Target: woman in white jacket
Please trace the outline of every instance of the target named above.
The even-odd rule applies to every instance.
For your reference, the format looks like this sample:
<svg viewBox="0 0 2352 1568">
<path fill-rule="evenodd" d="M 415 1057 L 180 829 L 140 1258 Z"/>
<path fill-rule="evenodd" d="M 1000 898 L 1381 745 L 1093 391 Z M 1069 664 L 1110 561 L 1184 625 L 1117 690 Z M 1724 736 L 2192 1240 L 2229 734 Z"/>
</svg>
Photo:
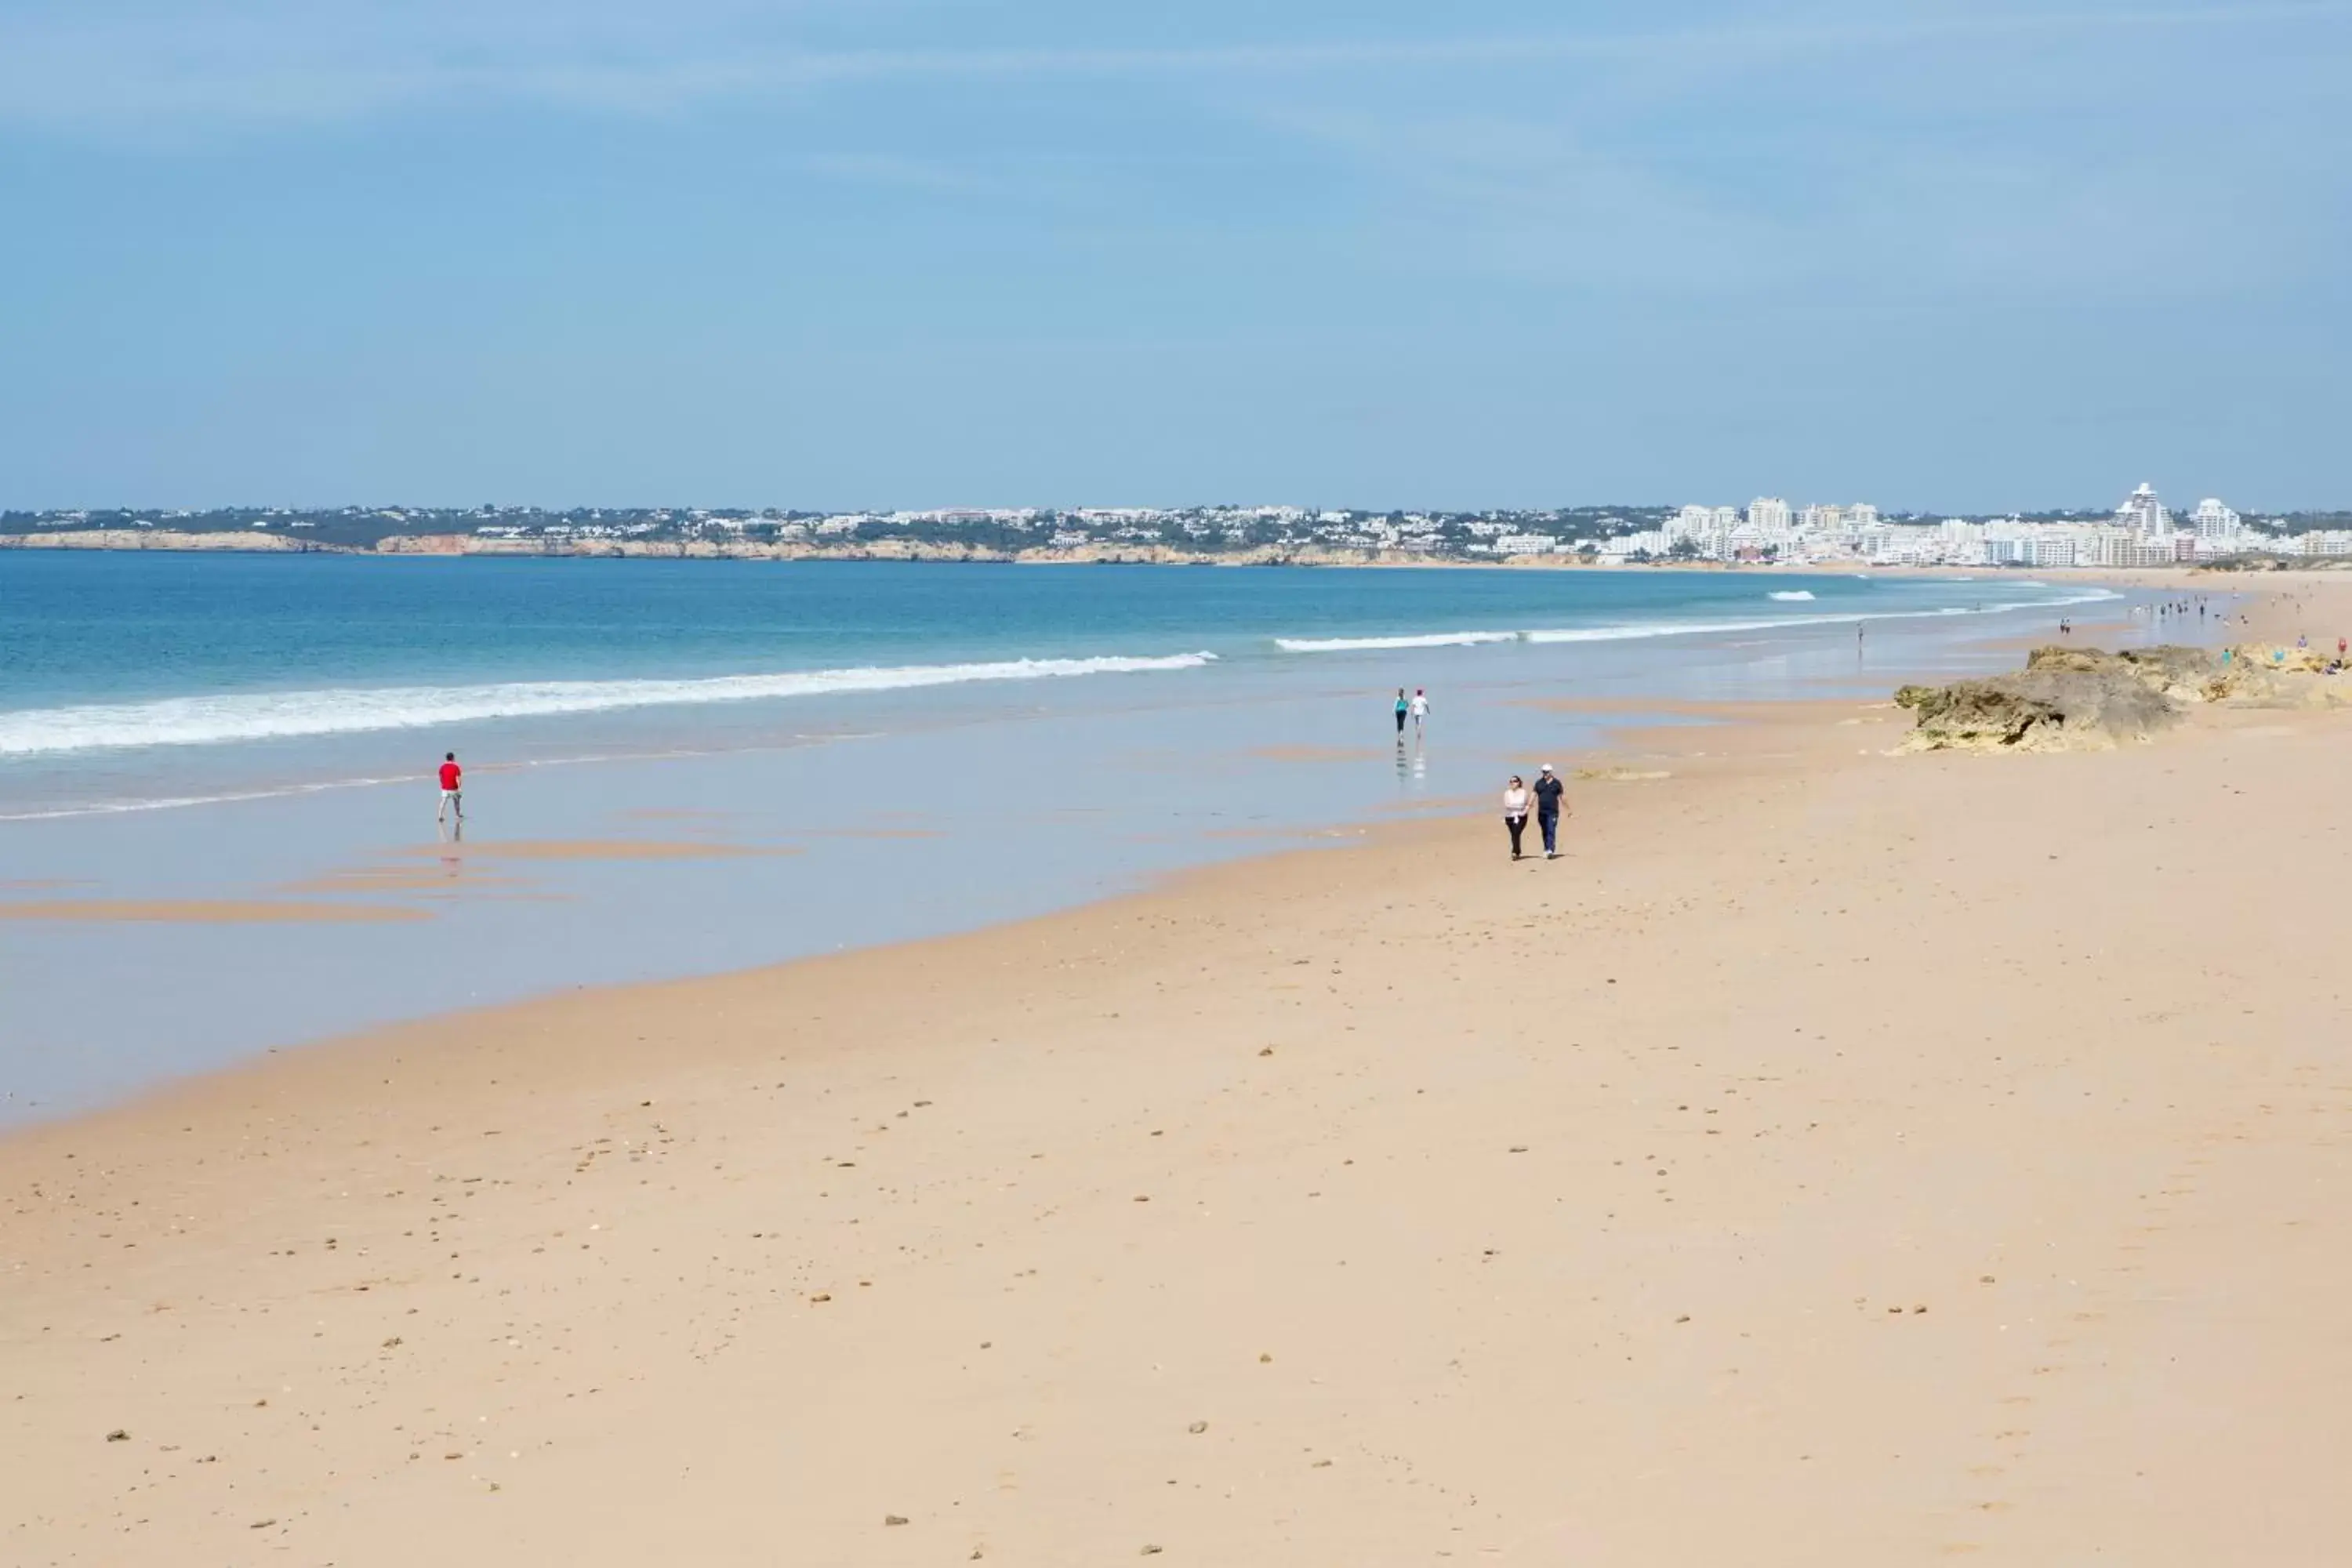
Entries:
<svg viewBox="0 0 2352 1568">
<path fill-rule="evenodd" d="M 1530 808 L 1530 795 L 1519 775 L 1512 775 L 1503 794 L 1503 816 L 1509 836 L 1511 858 L 1516 861 L 1522 857 L 1521 841 Z"/>
</svg>

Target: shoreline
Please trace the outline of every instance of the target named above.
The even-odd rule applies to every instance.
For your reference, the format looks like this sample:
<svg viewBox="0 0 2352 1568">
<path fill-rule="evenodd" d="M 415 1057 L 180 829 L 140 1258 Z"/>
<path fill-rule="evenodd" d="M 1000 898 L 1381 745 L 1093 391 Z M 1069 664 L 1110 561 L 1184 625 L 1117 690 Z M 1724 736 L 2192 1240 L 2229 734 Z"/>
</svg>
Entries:
<svg viewBox="0 0 2352 1568">
<path fill-rule="evenodd" d="M 1902 718 L 1879 701 L 1708 706 L 1747 722 L 1617 732 L 1592 759 L 1633 776 L 1575 784 L 1567 861 L 1508 868 L 1491 814 L 1381 826 L 1348 854 L 1292 851 L 1179 873 L 1146 892 L 950 937 L 709 978 L 568 994 L 329 1041 L 0 1141 L 7 1227 L 0 1454 L 33 1501 L 0 1534 L 23 1561 L 172 1562 L 294 1550 L 317 1562 L 770 1561 L 777 1541 L 827 1563 L 1166 1556 L 1198 1563 L 1689 1560 L 1873 1564 L 1975 1552 L 2027 1562 L 2102 1551 L 2138 1563 L 2317 1560 L 2344 1526 L 2352 1432 L 2312 1390 L 2352 1380 L 2352 1341 L 2335 1321 L 2352 1182 L 2339 1005 L 2305 939 L 2352 857 L 2323 821 L 2352 732 L 2326 714 L 2207 713 L 2148 749 L 2032 757 L 1885 756 Z"/>
<path fill-rule="evenodd" d="M 1595 726 L 1519 711 L 1515 698 L 1555 680 L 1559 689 L 1725 695 L 1845 691 L 1864 664 L 1851 625 L 1586 647 L 1377 651 L 1323 661 L 1220 643 L 1231 677 L 995 689 L 986 686 L 841 706 L 746 705 L 453 733 L 485 790 L 466 847 L 425 863 L 386 848 L 434 839 L 425 815 L 411 815 L 401 735 L 136 757 L 22 770 L 28 820 L 5 830 L 19 872 L 72 885 L 10 924 L 11 946 L 24 960 L 1 1123 L 51 1118 L 255 1050 L 592 982 L 723 972 L 850 944 L 901 941 L 1092 900 L 1176 866 L 1244 855 L 1411 795 L 1484 793 L 1491 766 L 1531 766 L 1536 741 L 1558 761 Z M 1342 599 L 1386 588 L 1370 626 L 1455 626 L 1457 608 L 1418 621 L 1416 606 L 1502 596 L 1507 624 L 1545 626 L 1544 604 L 1681 599 L 1675 585 L 1486 578 L 1336 584 Z M 650 836 L 798 847 L 802 855 L 628 866 L 514 859 L 503 839 L 639 839 Z M 1985 626 L 2026 629 L 2034 615 L 1891 616 L 1871 634 L 1873 668 L 1950 667 Z M 421 910 L 431 918 L 339 931 L 287 920 L 241 937 L 205 914 L 240 912 L 255 900 L 325 898 Z M 1443 689 L 1447 708 L 1428 748 L 1391 758 L 1388 692 L 1337 696 L 1394 669 Z M 2071 595 L 1886 584 L 1872 610 Z M 858 777 L 921 781 L 942 753 L 957 757 L 961 782 L 929 802 L 877 800 Z M 1273 612 L 1237 616 L 1255 639 L 1293 598 L 1323 596 L 1297 577 L 1228 586 Z M 889 805 L 915 806 L 936 836 L 924 848 L 863 848 L 850 841 L 912 820 Z M 1696 596 L 1743 601 L 1725 622 L 1769 612 L 1759 584 L 1683 579 Z M 637 807 L 688 805 L 703 814 L 676 830 L 648 826 Z M 144 987 L 89 993 L 85 978 L 130 968 L 148 977 Z M 194 819 L 121 805 L 205 801 Z M 1822 600 L 1865 598 L 1861 584 L 1812 584 Z M 240 998 L 244 977 L 257 962 L 282 976 Z M 1088 582 L 1066 577 L 1048 597 L 1092 601 Z M 1145 574 L 1129 573 L 1120 594 L 1158 595 Z M 928 595 L 960 600 L 959 584 L 933 572 Z M 957 891 L 919 895 L 925 879 Z"/>
<path fill-rule="evenodd" d="M 254 896 L 93 898 L 65 880 L 31 886 L 0 907 L 0 921 L 82 920 L 111 922 L 219 925 L 412 922 L 430 917 L 412 905 L 318 903 L 314 896 L 446 889 L 448 875 L 416 871 L 395 883 L 372 862 L 269 886 Z M 582 989 L 569 984 L 478 1008 L 436 1009 L 411 1017 L 289 1039 L 225 1064 L 171 1074 L 159 1081 L 79 1107 L 0 1124 L 0 1141 L 45 1127 L 68 1126 L 190 1084 L 269 1067 L 274 1057 L 335 1047 L 392 1030 L 534 1005 Z M 1618 697 L 1520 700 L 1528 709 L 1597 720 L 1614 714 L 1688 719 L 1745 730 L 1780 724 L 1789 717 L 1851 707 L 1849 699 L 1795 695 L 1781 700 Z M 803 845 L 615 841 L 569 845 L 490 840 L 467 847 L 467 856 L 496 865 L 512 861 L 739 859 L 804 855 Z M 1394 832 L 1405 824 L 1376 806 L 1370 817 L 1318 831 L 1304 827 L 1215 830 L 1208 836 L 1225 843 L 1257 838 L 1313 847 L 1263 850 L 1242 858 L 1244 861 L 1354 847 L 1369 835 Z M 1672 742 L 1676 732 L 1604 723 L 1596 745 L 1561 752 L 1563 777 L 1609 784 L 1610 759 L 1629 740 Z M 1143 890 L 1087 895 L 1038 915 L 1013 916 L 1011 924 L 1118 904 L 1233 862 L 1222 857 L 1150 874 Z M 825 961 L 827 954 L 811 953 L 710 972 L 619 983 L 615 994 L 651 985 L 689 984 Z M 886 939 L 859 951 L 909 952 L 1007 923 L 999 916 L 940 935 Z M 816 837 L 938 837 L 935 829 L 815 829 Z M 1962 646 L 1983 650 L 2025 650 L 2046 639 L 2029 636 L 1969 637 Z M 539 897 L 522 879 L 474 874 L 466 880 L 468 889 L 497 883 L 502 898 Z M 1260 748 L 1250 754 L 1272 761 L 1326 761 L 1314 748 Z M 2284 594 L 2263 601 L 2279 640 L 2286 641 Z M 2105 574 L 2113 586 L 2147 588 L 2160 573 Z M 2095 638 L 2103 631 L 2128 637 L 2141 628 L 2117 621 L 2077 629 Z M 1420 814 L 1461 804 L 1419 799 L 1404 809 Z M 1907 677 L 1874 668 L 1871 679 L 1892 689 Z M 390 852 L 394 859 L 421 860 L 429 851 L 411 846 Z M 601 760 L 633 764 L 648 759 L 617 752 Z M 400 781 L 369 779 L 368 787 L 388 787 Z M 293 795 L 314 793 L 319 786 L 302 785 Z M 1378 755 L 1370 746 L 1348 756 Z M 223 797 L 243 805 L 246 795 Z"/>
</svg>

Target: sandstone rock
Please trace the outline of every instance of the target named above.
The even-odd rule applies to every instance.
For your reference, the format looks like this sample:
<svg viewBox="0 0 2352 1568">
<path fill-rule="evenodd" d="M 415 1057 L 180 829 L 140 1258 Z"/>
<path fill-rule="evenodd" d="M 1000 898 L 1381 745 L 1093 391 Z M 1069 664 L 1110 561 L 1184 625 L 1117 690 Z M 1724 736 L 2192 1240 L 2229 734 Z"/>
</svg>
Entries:
<svg viewBox="0 0 2352 1568">
<path fill-rule="evenodd" d="M 2123 742 L 2144 741 L 2178 720 L 2179 704 L 2129 662 L 2094 650 L 2043 649 L 2022 673 L 1953 682 L 1944 687 L 1906 686 L 1894 694 L 1895 702 L 1917 714 L 1916 726 L 1902 749 L 1908 751 L 1949 749 L 2021 750 L 2110 749 Z"/>
</svg>

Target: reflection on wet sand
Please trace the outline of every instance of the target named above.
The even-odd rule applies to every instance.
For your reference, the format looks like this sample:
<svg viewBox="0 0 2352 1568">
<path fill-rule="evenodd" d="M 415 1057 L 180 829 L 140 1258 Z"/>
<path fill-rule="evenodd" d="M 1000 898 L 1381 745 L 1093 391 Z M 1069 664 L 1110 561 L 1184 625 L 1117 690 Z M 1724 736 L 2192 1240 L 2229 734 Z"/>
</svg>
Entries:
<svg viewBox="0 0 2352 1568">
<path fill-rule="evenodd" d="M 512 840 L 405 847 L 392 853 L 417 858 L 449 854 L 463 859 L 499 859 L 546 861 L 635 861 L 681 859 L 725 859 L 795 855 L 803 851 L 785 846 L 747 846 L 680 841 L 580 839 L 576 840 Z"/>
<path fill-rule="evenodd" d="M 211 923 L 217 924 L 408 922 L 432 919 L 430 912 L 399 905 L 285 901 L 257 900 L 68 900 L 0 901 L 0 920 Z"/>
</svg>

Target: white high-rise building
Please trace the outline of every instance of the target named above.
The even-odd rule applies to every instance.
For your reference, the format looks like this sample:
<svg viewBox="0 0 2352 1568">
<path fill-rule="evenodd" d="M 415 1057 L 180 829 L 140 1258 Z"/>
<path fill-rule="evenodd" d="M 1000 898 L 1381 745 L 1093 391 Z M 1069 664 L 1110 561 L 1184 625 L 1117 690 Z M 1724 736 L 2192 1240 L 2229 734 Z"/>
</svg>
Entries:
<svg viewBox="0 0 2352 1568">
<path fill-rule="evenodd" d="M 1789 531 L 1792 520 L 1792 512 L 1789 503 L 1783 500 L 1769 498 L 1758 498 L 1748 507 L 1746 521 L 1757 531 L 1769 537 L 1782 536 Z"/>
<path fill-rule="evenodd" d="M 1714 508 L 1696 505 L 1684 505 L 1675 517 L 1666 521 L 1663 530 L 1670 544 L 1685 541 L 1702 542 L 1714 532 Z"/>
<path fill-rule="evenodd" d="M 1849 528 L 1855 531 L 1878 528 L 1882 522 L 1879 509 L 1870 503 L 1857 503 L 1846 508 L 1846 521 Z"/>
<path fill-rule="evenodd" d="M 2115 523 L 2131 530 L 2142 539 L 2168 538 L 2173 530 L 2170 517 L 2149 484 L 2143 483 L 2116 510 Z"/>
<path fill-rule="evenodd" d="M 2197 536 L 2203 540 L 2232 540 L 2242 531 L 2242 522 L 2240 513 L 2227 506 L 2220 499 L 2209 498 L 2200 501 L 2193 515 L 2193 524 Z"/>
</svg>

